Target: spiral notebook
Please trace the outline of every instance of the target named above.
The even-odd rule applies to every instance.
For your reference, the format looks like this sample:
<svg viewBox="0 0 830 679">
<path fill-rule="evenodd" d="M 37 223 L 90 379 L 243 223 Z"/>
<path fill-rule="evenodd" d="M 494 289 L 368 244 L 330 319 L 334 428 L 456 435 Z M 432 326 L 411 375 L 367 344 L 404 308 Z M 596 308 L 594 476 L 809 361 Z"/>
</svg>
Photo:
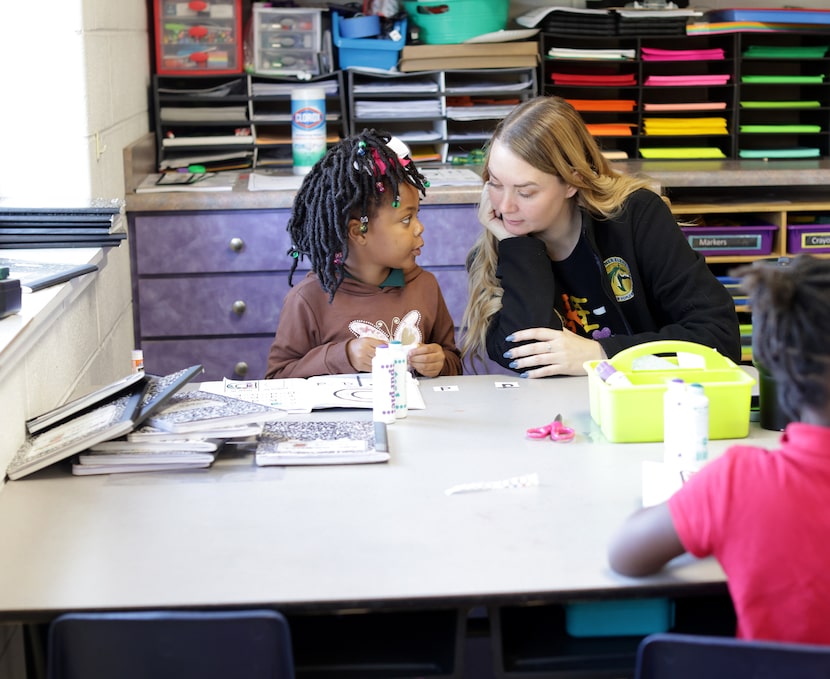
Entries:
<svg viewBox="0 0 830 679">
<path fill-rule="evenodd" d="M 366 420 L 292 421 L 283 421 L 265 423 L 255 450 L 255 461 L 258 466 L 356 464 L 386 462 L 390 457 L 388 449 L 385 423 Z"/>
</svg>

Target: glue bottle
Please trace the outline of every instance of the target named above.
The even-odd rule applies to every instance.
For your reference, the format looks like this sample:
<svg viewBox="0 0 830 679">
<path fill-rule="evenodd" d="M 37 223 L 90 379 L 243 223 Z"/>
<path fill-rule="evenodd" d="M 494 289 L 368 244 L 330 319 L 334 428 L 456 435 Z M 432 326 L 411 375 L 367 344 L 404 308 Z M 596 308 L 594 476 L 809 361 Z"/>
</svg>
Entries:
<svg viewBox="0 0 830 679">
<path fill-rule="evenodd" d="M 686 428 L 684 406 L 686 387 L 685 381 L 677 377 L 668 381 L 663 399 L 663 430 L 664 452 L 664 464 L 679 467 L 681 456 L 686 437 Z"/>
<path fill-rule="evenodd" d="M 326 154 L 326 108 L 325 89 L 318 87 L 302 87 L 291 90 L 293 174 L 298 175 L 304 175 Z"/>
<path fill-rule="evenodd" d="M 136 349 L 131 351 L 131 359 L 132 373 L 138 373 L 144 371 L 144 362 L 143 351 L 140 349 Z"/>
<path fill-rule="evenodd" d="M 610 386 L 632 386 L 631 382 L 625 374 L 619 371 L 607 361 L 604 360 L 599 362 L 595 368 L 596 372 L 601 379 Z"/>
<path fill-rule="evenodd" d="M 396 418 L 395 407 L 395 375 L 394 356 L 388 345 L 379 345 L 372 360 L 372 390 L 373 420 L 390 424 L 394 423 Z"/>
<path fill-rule="evenodd" d="M 407 351 L 403 346 L 401 340 L 391 340 L 389 347 L 393 355 L 395 371 L 395 411 L 396 419 L 401 419 L 407 417 L 408 412 L 407 391 L 407 384 L 409 375 L 407 365 Z"/>
<path fill-rule="evenodd" d="M 692 383 L 687 389 L 684 401 L 684 407 L 685 417 L 688 423 L 688 432 L 686 445 L 682 449 L 681 465 L 684 470 L 698 470 L 704 465 L 708 458 L 709 420 L 709 400 L 702 385 L 698 383 Z"/>
</svg>

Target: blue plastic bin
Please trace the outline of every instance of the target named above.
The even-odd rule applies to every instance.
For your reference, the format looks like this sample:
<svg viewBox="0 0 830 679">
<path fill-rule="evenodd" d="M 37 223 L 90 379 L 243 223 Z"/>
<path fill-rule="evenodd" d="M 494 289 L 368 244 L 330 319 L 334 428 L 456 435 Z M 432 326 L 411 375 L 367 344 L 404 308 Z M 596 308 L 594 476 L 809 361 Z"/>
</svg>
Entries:
<svg viewBox="0 0 830 679">
<path fill-rule="evenodd" d="M 407 27 L 407 19 L 401 19 L 395 22 L 394 27 L 400 37 L 397 41 L 386 37 L 370 38 L 343 38 L 340 33 L 340 22 L 342 18 L 339 13 L 332 11 L 332 33 L 334 45 L 339 49 L 338 63 L 341 70 L 355 67 L 374 68 L 384 70 L 394 69 L 398 64 L 400 52 L 406 43 Z"/>
<path fill-rule="evenodd" d="M 622 599 L 618 600 L 574 602 L 566 604 L 566 628 L 569 635 L 575 637 L 644 636 L 652 633 L 669 631 L 674 622 L 674 606 L 671 600 L 663 598 L 653 599 Z"/>
</svg>

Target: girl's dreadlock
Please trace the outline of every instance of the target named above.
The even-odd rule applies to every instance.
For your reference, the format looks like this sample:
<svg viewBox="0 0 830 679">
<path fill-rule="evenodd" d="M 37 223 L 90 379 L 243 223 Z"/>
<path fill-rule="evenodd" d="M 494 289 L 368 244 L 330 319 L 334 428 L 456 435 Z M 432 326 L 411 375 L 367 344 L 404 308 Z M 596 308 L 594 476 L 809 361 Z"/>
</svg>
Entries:
<svg viewBox="0 0 830 679">
<path fill-rule="evenodd" d="M 359 219 L 365 223 L 382 203 L 387 190 L 392 197 L 393 208 L 399 200 L 399 184 L 408 182 L 417 188 L 423 197 L 429 184 L 408 156 L 406 147 L 386 132 L 364 129 L 362 133 L 345 138 L 330 148 L 304 179 L 295 198 L 293 212 L 287 225 L 292 244 L 289 253 L 293 259 L 289 276 L 289 285 L 293 286 L 293 276 L 300 257 L 308 257 L 312 266 L 331 302 L 345 275 L 344 263 L 348 256 L 348 227 L 350 219 Z"/>
<path fill-rule="evenodd" d="M 742 276 L 742 285 L 750 295 L 753 325 L 753 358 L 776 378 L 780 407 L 792 420 L 799 420 L 805 407 L 824 409 L 830 394 L 830 343 L 830 260 L 822 260 L 805 254 L 792 259 L 775 263 L 760 261 L 740 269 L 736 272 Z"/>
</svg>

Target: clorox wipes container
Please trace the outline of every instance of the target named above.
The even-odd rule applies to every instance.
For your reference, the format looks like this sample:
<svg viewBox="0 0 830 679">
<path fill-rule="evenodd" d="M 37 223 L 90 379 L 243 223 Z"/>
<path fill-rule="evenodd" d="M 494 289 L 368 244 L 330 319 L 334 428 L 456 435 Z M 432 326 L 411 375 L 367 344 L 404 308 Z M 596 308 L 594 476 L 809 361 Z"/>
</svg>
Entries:
<svg viewBox="0 0 830 679">
<path fill-rule="evenodd" d="M 323 88 L 308 87 L 293 89 L 291 93 L 293 173 L 297 175 L 305 175 L 311 170 L 312 166 L 324 156 L 326 151 L 326 119 L 325 92 Z"/>
</svg>

